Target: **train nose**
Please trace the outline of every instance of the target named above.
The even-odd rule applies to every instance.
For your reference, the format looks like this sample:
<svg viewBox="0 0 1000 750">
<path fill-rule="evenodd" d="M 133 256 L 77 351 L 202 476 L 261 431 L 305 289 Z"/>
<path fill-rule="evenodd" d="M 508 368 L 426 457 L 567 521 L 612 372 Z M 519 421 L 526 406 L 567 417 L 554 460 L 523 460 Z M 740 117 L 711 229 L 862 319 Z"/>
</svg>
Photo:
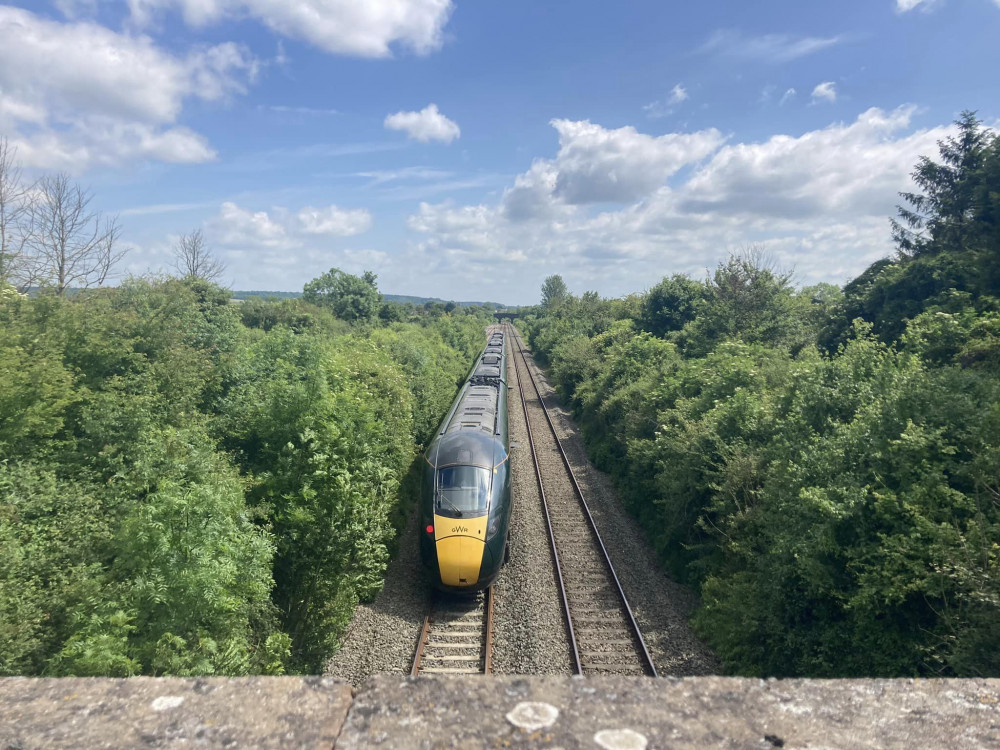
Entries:
<svg viewBox="0 0 1000 750">
<path fill-rule="evenodd" d="M 462 535 L 448 537 L 437 541 L 437 554 L 441 580 L 444 585 L 458 587 L 474 585 L 478 582 L 485 545 L 482 540 Z"/>
<path fill-rule="evenodd" d="M 484 554 L 487 516 L 456 520 L 435 515 L 434 531 L 438 564 L 442 585 L 456 587 L 473 586 L 478 583 Z"/>
</svg>

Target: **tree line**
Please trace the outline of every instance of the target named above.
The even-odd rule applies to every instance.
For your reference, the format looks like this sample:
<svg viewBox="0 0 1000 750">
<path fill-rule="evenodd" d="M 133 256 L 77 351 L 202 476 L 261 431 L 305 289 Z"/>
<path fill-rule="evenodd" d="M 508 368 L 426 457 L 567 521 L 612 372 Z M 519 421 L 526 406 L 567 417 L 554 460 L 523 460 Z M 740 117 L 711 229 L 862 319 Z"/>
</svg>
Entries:
<svg viewBox="0 0 1000 750">
<path fill-rule="evenodd" d="M 490 313 L 477 308 L 438 311 L 382 301 L 372 274 L 357 278 L 333 269 L 309 285 L 309 299 L 231 301 L 227 290 L 190 273 L 181 278 L 129 279 L 117 287 L 85 290 L 69 295 L 0 293 L 0 621 L 0 675 L 171 675 L 318 672 L 335 649 L 357 602 L 378 592 L 401 519 L 410 505 L 418 451 L 448 407 L 478 348 Z"/>
<path fill-rule="evenodd" d="M 967 112 L 957 123 L 957 135 L 941 141 L 938 159 L 920 158 L 913 175 L 919 192 L 905 194 L 892 226 L 897 253 L 874 264 L 842 288 L 827 283 L 800 289 L 759 247 L 734 254 L 702 279 L 674 274 L 643 293 L 609 301 L 592 292 L 574 297 L 559 276 L 545 280 L 542 305 L 525 322 L 531 344 L 578 419 L 593 461 L 613 475 L 629 508 L 644 525 L 669 571 L 696 587 L 702 599 L 693 624 L 733 673 L 760 676 L 995 676 L 1000 673 L 1000 275 L 1000 137 Z"/>
</svg>

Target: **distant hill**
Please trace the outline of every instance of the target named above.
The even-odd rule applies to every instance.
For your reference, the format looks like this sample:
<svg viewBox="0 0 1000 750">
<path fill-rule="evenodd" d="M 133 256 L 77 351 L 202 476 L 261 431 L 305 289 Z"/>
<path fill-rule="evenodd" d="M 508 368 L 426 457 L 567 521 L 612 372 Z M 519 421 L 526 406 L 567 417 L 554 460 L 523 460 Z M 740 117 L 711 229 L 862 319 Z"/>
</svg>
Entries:
<svg viewBox="0 0 1000 750">
<path fill-rule="evenodd" d="M 301 297 L 301 292 L 269 291 L 254 291 L 240 290 L 232 292 L 232 298 L 242 300 L 252 297 L 274 297 L 282 299 L 289 299 Z M 433 298 L 403 295 L 382 294 L 386 300 L 402 304 L 411 303 L 415 305 L 421 305 L 431 302 L 439 302 L 447 304 L 450 300 L 446 300 L 438 298 Z M 464 307 L 471 306 L 483 306 L 489 308 L 500 309 L 508 306 L 503 304 L 494 302 L 464 301 L 454 301 L 456 305 Z"/>
<path fill-rule="evenodd" d="M 301 297 L 302 293 L 298 292 L 274 291 L 234 291 L 231 292 L 232 298 L 242 300 L 254 297 L 272 297 L 282 299 L 291 299 Z"/>
<path fill-rule="evenodd" d="M 396 302 L 401 304 L 412 303 L 415 305 L 422 305 L 428 302 L 439 302 L 447 304 L 450 300 L 446 300 L 438 298 L 430 298 L 413 296 L 384 294 L 383 296 L 386 300 Z M 456 305 L 464 307 L 473 306 L 482 306 L 495 309 L 507 307 L 506 305 L 494 302 L 466 301 L 453 301 Z"/>
</svg>

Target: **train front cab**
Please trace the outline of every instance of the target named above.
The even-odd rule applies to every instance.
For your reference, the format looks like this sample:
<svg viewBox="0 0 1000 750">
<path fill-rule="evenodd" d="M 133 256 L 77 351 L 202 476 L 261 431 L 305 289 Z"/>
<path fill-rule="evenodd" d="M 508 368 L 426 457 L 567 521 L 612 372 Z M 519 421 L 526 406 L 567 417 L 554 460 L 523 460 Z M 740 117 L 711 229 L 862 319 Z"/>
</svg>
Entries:
<svg viewBox="0 0 1000 750">
<path fill-rule="evenodd" d="M 429 458 L 425 467 L 423 492 L 424 504 L 421 544 L 422 557 L 428 568 L 435 586 L 443 590 L 455 592 L 472 592 L 485 589 L 495 580 L 504 562 L 509 520 L 510 501 L 508 457 L 500 442 L 484 437 L 483 442 L 489 444 L 490 452 L 461 449 L 457 458 L 463 463 L 442 461 L 435 466 Z M 467 447 L 470 435 L 461 436 Z"/>
</svg>

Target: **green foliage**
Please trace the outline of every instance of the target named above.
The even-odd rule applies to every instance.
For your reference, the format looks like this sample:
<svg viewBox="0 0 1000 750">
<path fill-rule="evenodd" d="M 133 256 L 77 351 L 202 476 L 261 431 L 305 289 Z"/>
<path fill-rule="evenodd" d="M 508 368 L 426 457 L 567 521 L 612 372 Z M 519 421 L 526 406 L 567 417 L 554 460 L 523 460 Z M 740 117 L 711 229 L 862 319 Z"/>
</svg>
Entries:
<svg viewBox="0 0 1000 750">
<path fill-rule="evenodd" d="M 555 307 L 561 302 L 569 296 L 568 288 L 560 275 L 553 275 L 546 278 L 542 287 L 542 294 L 541 303 L 543 307 L 548 308 Z"/>
<path fill-rule="evenodd" d="M 790 274 L 776 270 L 762 251 L 753 249 L 734 255 L 718 266 L 706 284 L 706 297 L 697 308 L 697 314 L 686 325 L 678 338 L 684 350 L 692 356 L 703 356 L 725 339 L 738 338 L 749 343 L 759 343 L 775 346 L 792 346 L 804 344 L 801 328 L 801 315 L 797 313 Z"/>
<path fill-rule="evenodd" d="M 648 292 L 643 299 L 642 314 L 639 322 L 642 328 L 657 336 L 662 337 L 669 333 L 680 330 L 695 319 L 699 307 L 709 298 L 709 291 L 705 284 L 692 280 L 685 276 L 675 274 L 671 277 L 665 278 Z"/>
<path fill-rule="evenodd" d="M 0 675 L 43 674 L 63 644 L 75 631 L 74 614 L 80 606 L 101 597 L 106 578 L 102 562 L 111 546 L 112 528 L 97 494 L 100 488 L 85 481 L 60 479 L 43 461 L 0 461 L 0 631 Z M 131 674 L 134 669 L 129 668 L 115 674 Z"/>
<path fill-rule="evenodd" d="M 995 543 L 1000 514 L 989 496 L 990 475 L 976 465 L 984 458 L 994 469 L 997 384 L 956 370 L 931 371 L 914 358 L 896 354 L 869 338 L 857 338 L 839 358 L 798 381 L 796 391 L 776 413 L 775 438 L 763 447 L 765 462 L 754 503 L 741 514 L 730 513 L 716 522 L 725 561 L 705 583 L 705 605 L 697 622 L 724 658 L 755 674 L 876 675 L 994 673 L 1000 664 L 995 658 L 969 659 L 970 651 L 985 653 L 984 640 L 996 648 L 996 634 L 980 627 L 997 614 L 998 588 Z M 734 627 L 737 610 L 744 617 L 739 634 Z M 746 650 L 751 642 L 758 653 L 751 658 Z"/>
<path fill-rule="evenodd" d="M 0 347 L 0 674 L 100 675 L 281 673 L 320 670 L 341 636 L 354 604 L 379 590 L 401 504 L 400 481 L 412 464 L 418 445 L 441 417 L 481 340 L 487 314 L 475 308 L 377 330 L 368 338 L 332 313 L 301 300 L 256 300 L 230 305 L 228 292 L 203 281 L 130 280 L 117 288 L 64 299 L 11 297 L 0 302 L 0 322 L 5 334 Z"/>
<path fill-rule="evenodd" d="M 0 407 L 0 453 L 9 455 L 26 453 L 33 447 L 50 440 L 60 433 L 63 425 L 63 416 L 68 406 L 76 400 L 72 375 L 63 364 L 58 352 L 46 341 L 26 341 L 23 346 L 10 339 L 0 345 Z"/>
<path fill-rule="evenodd" d="M 279 326 L 284 326 L 297 333 L 309 331 L 335 336 L 347 333 L 351 328 L 346 321 L 338 319 L 330 310 L 306 303 L 299 299 L 248 297 L 239 306 L 240 317 L 244 326 L 268 331 Z"/>
<path fill-rule="evenodd" d="M 370 322 L 378 316 L 382 301 L 376 285 L 376 276 L 367 270 L 361 278 L 332 267 L 329 271 L 307 283 L 304 287 L 302 299 L 311 304 L 329 309 L 336 317 L 349 322 Z"/>
</svg>

